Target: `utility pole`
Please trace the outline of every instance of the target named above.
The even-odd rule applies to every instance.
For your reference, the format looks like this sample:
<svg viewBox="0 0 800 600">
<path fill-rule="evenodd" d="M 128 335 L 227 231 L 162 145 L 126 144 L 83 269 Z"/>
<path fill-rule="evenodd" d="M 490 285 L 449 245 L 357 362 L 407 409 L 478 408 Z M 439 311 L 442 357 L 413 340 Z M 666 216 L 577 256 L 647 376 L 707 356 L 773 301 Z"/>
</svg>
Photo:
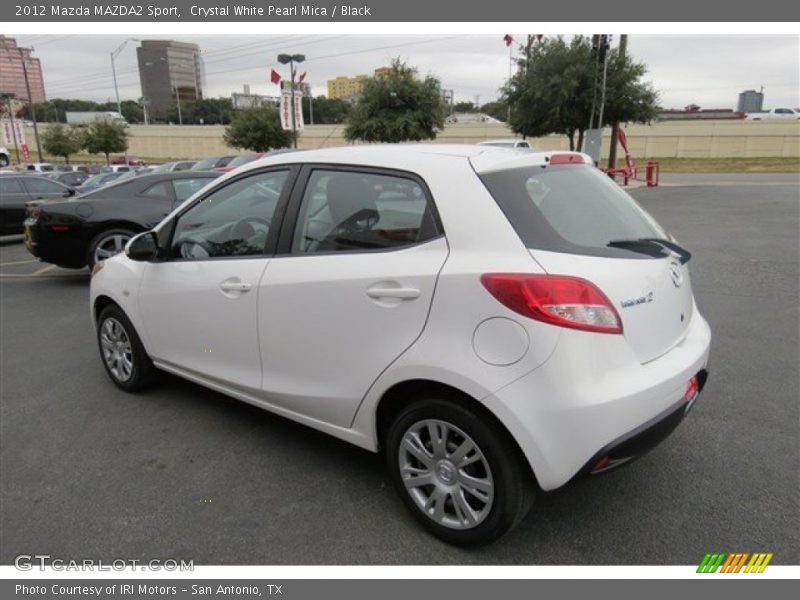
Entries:
<svg viewBox="0 0 800 600">
<path fill-rule="evenodd" d="M 615 122 L 612 126 L 609 153 L 608 168 L 616 168 L 617 151 L 617 147 L 619 131 L 619 123 Z M 618 60 L 621 64 L 626 55 L 628 34 L 621 34 L 620 39 L 618 53 Z"/>
<path fill-rule="evenodd" d="M 33 50 L 32 46 L 30 49 L 18 48 L 22 65 L 28 100 L 28 104 L 31 111 L 31 118 L 33 123 L 34 135 L 37 148 L 37 152 L 39 157 L 39 162 L 43 162 L 43 156 L 39 136 L 35 108 L 31 93 L 31 91 L 27 68 L 29 60 L 25 58 L 23 50 L 28 50 L 29 54 Z"/>
<path fill-rule="evenodd" d="M 119 55 L 129 41 L 139 41 L 138 39 L 132 38 L 128 38 L 123 41 L 116 49 L 110 52 L 110 56 L 112 69 L 112 73 L 119 116 L 123 119 L 122 111 L 115 66 L 115 60 Z M 124 164 L 127 165 L 129 164 L 127 149 L 126 148 L 124 156 Z"/>
</svg>

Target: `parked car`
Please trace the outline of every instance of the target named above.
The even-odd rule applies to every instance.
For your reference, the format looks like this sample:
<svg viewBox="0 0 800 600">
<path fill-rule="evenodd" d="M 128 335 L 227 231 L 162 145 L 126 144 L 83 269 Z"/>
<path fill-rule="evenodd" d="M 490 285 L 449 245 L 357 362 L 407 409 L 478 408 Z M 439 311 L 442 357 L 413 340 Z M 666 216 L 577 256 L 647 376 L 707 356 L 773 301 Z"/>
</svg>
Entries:
<svg viewBox="0 0 800 600">
<path fill-rule="evenodd" d="M 506 139 L 489 140 L 481 142 L 477 145 L 484 146 L 489 146 L 511 148 L 531 150 L 532 148 L 528 141 L 512 138 Z"/>
<path fill-rule="evenodd" d="M 223 172 L 229 172 L 243 165 L 262 157 L 267 154 L 263 152 L 253 153 L 240 155 L 235 157 L 225 165 L 220 167 L 216 167 L 216 170 Z"/>
<path fill-rule="evenodd" d="M 57 181 L 72 188 L 77 188 L 84 184 L 89 177 L 89 175 L 81 171 L 59 171 L 61 170 L 45 174 L 45 176 L 52 180 Z"/>
<path fill-rule="evenodd" d="M 192 168 L 196 163 L 198 161 L 190 160 L 183 161 L 176 161 L 167 163 L 160 165 L 155 166 L 153 172 L 166 172 L 187 170 Z"/>
<path fill-rule="evenodd" d="M 128 155 L 126 160 L 126 156 L 116 156 L 112 157 L 110 161 L 112 165 L 144 166 L 147 164 L 141 159 L 135 156 Z"/>
<path fill-rule="evenodd" d="M 0 147 L 0 168 L 10 166 L 10 153 L 6 147 Z"/>
<path fill-rule="evenodd" d="M 131 170 L 127 171 L 120 171 L 102 172 L 92 176 L 85 181 L 77 190 L 77 193 L 83 195 L 123 178 L 135 177 L 135 171 Z"/>
<path fill-rule="evenodd" d="M 134 171 L 136 167 L 129 165 L 123 165 L 111 164 L 102 167 L 99 172 L 103 173 L 122 172 Z"/>
<path fill-rule="evenodd" d="M 196 162 L 192 169 L 195 170 L 201 170 L 216 169 L 224 167 L 236 157 L 236 155 L 227 155 L 225 156 L 221 156 L 209 157 Z"/>
<path fill-rule="evenodd" d="M 33 200 L 57 198 L 61 199 L 74 195 L 75 191 L 63 184 L 38 175 L 31 175 L 24 173 L 1 173 L 0 178 L 0 234 L 6 235 L 23 233 L 23 223 L 26 212 L 26 203 Z"/>
<path fill-rule="evenodd" d="M 43 173 L 52 172 L 56 170 L 55 164 L 49 163 L 40 163 L 32 163 L 27 165 L 26 169 L 28 172 Z"/>
<path fill-rule="evenodd" d="M 624 191 L 593 166 L 586 154 L 562 152 L 528 153 L 476 146 L 384 145 L 305 151 L 266 157 L 220 179 L 174 211 L 153 230 L 132 238 L 124 253 L 94 266 L 90 297 L 101 361 L 111 380 L 125 391 L 141 390 L 160 368 L 376 452 L 382 449 L 392 481 L 407 507 L 427 530 L 454 544 L 484 543 L 499 537 L 525 516 L 535 489 L 554 490 L 580 475 L 603 472 L 626 463 L 666 437 L 692 407 L 705 383 L 711 331 L 694 303 L 687 263 L 691 256 Z"/>
<path fill-rule="evenodd" d="M 61 164 L 56 166 L 56 170 L 62 172 L 82 172 L 88 174 L 90 169 L 85 165 Z"/>
<path fill-rule="evenodd" d="M 68 268 L 80 268 L 91 265 L 120 251 L 131 237 L 137 233 L 152 228 L 175 207 L 218 176 L 217 172 L 185 172 L 177 173 L 151 174 L 130 178 L 67 202 L 29 202 L 25 223 L 27 248 L 31 254 L 44 261 Z"/>
</svg>

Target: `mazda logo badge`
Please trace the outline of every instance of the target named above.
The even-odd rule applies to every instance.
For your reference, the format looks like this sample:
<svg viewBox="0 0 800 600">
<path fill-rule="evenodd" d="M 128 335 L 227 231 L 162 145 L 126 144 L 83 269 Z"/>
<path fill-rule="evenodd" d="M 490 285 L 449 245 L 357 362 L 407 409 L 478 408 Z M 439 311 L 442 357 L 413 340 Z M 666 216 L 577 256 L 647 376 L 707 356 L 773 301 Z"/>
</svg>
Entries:
<svg viewBox="0 0 800 600">
<path fill-rule="evenodd" d="M 683 282 L 683 275 L 681 267 L 679 263 L 672 261 L 669 266 L 669 270 L 671 279 L 675 287 L 680 287 Z"/>
</svg>

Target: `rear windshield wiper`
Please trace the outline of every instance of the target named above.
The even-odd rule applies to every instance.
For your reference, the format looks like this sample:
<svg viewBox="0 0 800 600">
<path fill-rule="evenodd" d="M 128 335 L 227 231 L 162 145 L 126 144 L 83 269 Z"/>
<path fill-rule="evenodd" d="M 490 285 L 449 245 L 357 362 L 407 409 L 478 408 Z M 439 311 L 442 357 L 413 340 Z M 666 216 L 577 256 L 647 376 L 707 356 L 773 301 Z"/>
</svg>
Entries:
<svg viewBox="0 0 800 600">
<path fill-rule="evenodd" d="M 637 239 L 631 239 L 615 240 L 608 242 L 607 247 L 630 249 L 629 250 L 646 254 L 652 256 L 663 256 L 672 253 L 676 254 L 681 264 L 687 263 L 691 257 L 691 253 L 680 245 L 670 240 L 659 238 L 639 238 Z"/>
</svg>

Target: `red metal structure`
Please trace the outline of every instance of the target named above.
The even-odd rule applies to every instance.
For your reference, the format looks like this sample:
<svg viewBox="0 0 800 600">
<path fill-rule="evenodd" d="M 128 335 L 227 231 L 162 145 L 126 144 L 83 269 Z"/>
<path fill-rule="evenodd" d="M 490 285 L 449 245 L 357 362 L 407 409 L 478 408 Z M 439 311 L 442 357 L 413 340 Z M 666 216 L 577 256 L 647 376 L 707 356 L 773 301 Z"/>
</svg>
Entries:
<svg viewBox="0 0 800 600">
<path fill-rule="evenodd" d="M 625 153 L 625 167 L 621 168 L 615 168 L 601 169 L 606 173 L 615 181 L 617 176 L 621 176 L 623 185 L 628 185 L 630 180 L 643 181 L 637 177 L 638 174 L 637 169 L 627 145 L 627 138 L 621 126 L 618 130 L 618 141 Z M 648 160 L 644 181 L 648 187 L 658 187 L 660 171 L 660 163 Z"/>
</svg>

